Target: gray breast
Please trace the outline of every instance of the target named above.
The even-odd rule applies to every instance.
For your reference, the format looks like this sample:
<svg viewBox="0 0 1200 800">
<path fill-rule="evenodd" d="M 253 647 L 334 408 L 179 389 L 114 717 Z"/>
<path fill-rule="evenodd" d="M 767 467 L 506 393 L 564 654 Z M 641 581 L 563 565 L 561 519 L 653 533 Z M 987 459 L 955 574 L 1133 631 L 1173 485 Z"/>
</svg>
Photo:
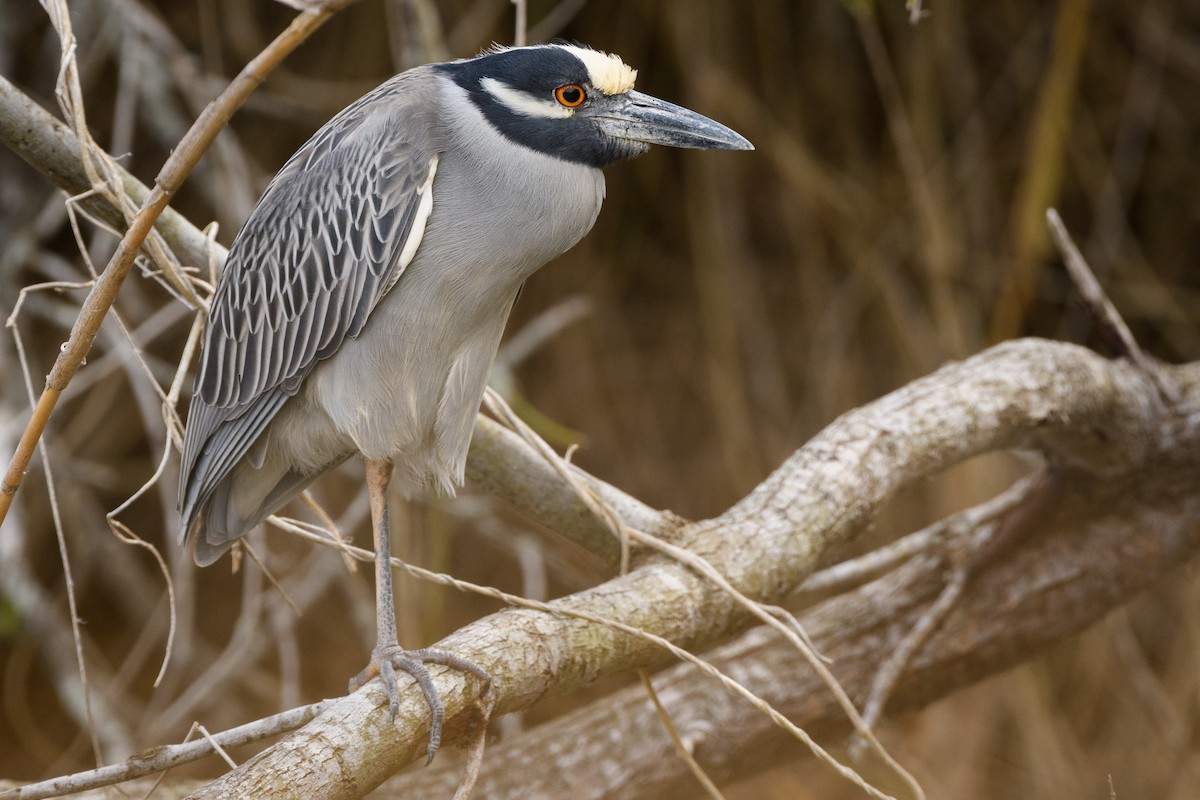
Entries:
<svg viewBox="0 0 1200 800">
<path fill-rule="evenodd" d="M 305 413 L 317 412 L 328 421 L 327 436 L 314 436 L 312 421 L 296 426 L 296 435 L 286 434 L 291 408 L 276 421 L 277 439 L 295 463 L 328 464 L 330 446 L 341 440 L 372 458 L 391 458 L 396 464 L 396 480 L 409 494 L 431 484 L 449 492 L 461 482 L 471 427 L 512 304 L 523 281 L 543 264 L 574 245 L 592 227 L 604 196 L 604 181 L 600 170 L 555 159 L 511 143 L 496 133 L 458 87 L 444 80 L 441 91 L 456 94 L 441 106 L 459 110 L 442 131 L 447 140 L 433 187 L 434 206 L 418 254 L 390 293 L 379 303 L 359 337 L 345 342 L 336 357 L 316 367 L 304 389 Z"/>
</svg>

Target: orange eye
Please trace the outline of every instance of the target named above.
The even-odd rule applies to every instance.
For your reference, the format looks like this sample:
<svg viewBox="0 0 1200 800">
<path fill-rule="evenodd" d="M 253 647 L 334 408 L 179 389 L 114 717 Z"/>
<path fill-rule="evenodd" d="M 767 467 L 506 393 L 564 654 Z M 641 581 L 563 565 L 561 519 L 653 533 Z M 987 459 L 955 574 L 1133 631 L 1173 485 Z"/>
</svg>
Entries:
<svg viewBox="0 0 1200 800">
<path fill-rule="evenodd" d="M 582 86 L 575 84 L 568 84 L 559 87 L 554 90 L 555 99 L 563 106 L 569 108 L 576 108 L 583 104 L 586 98 L 586 93 Z"/>
</svg>

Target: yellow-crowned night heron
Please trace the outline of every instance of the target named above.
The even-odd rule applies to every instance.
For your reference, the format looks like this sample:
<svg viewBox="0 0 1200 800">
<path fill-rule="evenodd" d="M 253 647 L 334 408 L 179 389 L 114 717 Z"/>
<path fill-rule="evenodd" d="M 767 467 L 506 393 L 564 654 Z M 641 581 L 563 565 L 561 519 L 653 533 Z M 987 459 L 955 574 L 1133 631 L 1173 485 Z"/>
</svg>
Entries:
<svg viewBox="0 0 1200 800">
<path fill-rule="evenodd" d="M 393 473 L 406 495 L 434 487 L 450 494 L 461 483 L 472 426 L 507 317 L 523 282 L 543 264 L 571 247 L 593 226 L 605 192 L 602 167 L 645 151 L 650 143 L 701 149 L 752 149 L 742 136 L 696 113 L 632 90 L 636 73 L 614 56 L 577 46 L 557 44 L 489 51 L 475 58 L 414 68 L 389 80 L 335 116 L 284 165 L 235 239 L 213 299 L 183 447 L 180 500 L 183 539 L 193 542 L 196 563 L 206 566 L 315 479 L 356 453 L 364 456 L 376 550 L 377 642 L 367 668 L 350 683 L 353 689 L 379 674 L 395 714 L 398 708 L 396 670 L 408 672 L 420 683 L 434 714 L 430 758 L 440 738 L 441 704 L 422 661 L 447 664 L 488 679 L 480 668 L 447 652 L 402 650 L 397 643 L 392 596 L 386 490 Z"/>
</svg>

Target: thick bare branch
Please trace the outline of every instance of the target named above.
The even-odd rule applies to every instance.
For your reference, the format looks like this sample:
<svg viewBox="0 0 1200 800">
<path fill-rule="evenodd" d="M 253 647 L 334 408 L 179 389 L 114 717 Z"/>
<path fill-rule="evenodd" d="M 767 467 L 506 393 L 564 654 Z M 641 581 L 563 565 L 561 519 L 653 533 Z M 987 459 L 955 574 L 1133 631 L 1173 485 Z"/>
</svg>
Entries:
<svg viewBox="0 0 1200 800">
<path fill-rule="evenodd" d="M 1161 373 L 1180 388 L 1168 406 L 1149 385 L 1143 372 L 1068 345 L 1029 341 L 1009 344 L 943 370 L 834 423 L 737 506 L 717 519 L 687 526 L 604 485 L 595 485 L 630 526 L 672 534 L 718 567 L 738 589 L 752 597 L 775 601 L 796 586 L 830 550 L 852 538 L 896 490 L 978 452 L 1017 447 L 1042 450 L 1061 473 L 1094 475 L 1098 485 L 1132 484 L 1142 469 L 1174 464 L 1176 482 L 1198 473 L 1186 454 L 1196 452 L 1197 367 L 1178 368 Z M 422 751 L 427 709 L 417 700 L 402 709 L 399 731 L 389 725 L 373 686 L 369 686 L 272 750 L 200 793 L 204 796 L 325 788 L 330 796 L 359 796 Z M 509 611 L 464 629 L 442 643 L 483 663 L 496 678 L 501 711 L 527 707 L 546 693 L 564 691 L 631 666 L 662 664 L 666 657 L 652 644 L 595 624 L 528 611 Z M 689 647 L 700 647 L 746 623 L 729 599 L 682 566 L 649 559 L 628 576 L 559 602 L 559 606 L 636 625 Z M 617 549 L 611 535 L 532 450 L 492 422 L 479 424 L 469 466 L 473 478 L 551 526 L 568 533 L 611 560 Z M 0 130 L 30 162 L 52 176 L 56 169 L 28 142 L 63 134 L 45 122 Z M 460 734 L 471 722 L 470 701 L 456 675 L 439 674 L 453 719 L 447 735 Z M 977 657 L 999 665 L 1014 655 L 984 647 Z M 953 615 L 921 652 L 937 646 L 957 622 Z M 204 236 L 182 223 L 199 256 L 203 256 Z M 909 704 L 908 677 L 896 687 L 896 704 Z M 1179 516 L 1163 495 L 1163 522 Z M 1127 534 L 1131 546 L 1155 546 Z M 0 83 L 0 100 L 9 103 L 8 87 Z M 949 688 L 931 678 L 934 692 Z M 911 665 L 920 675 L 922 654 Z"/>
<path fill-rule="evenodd" d="M 516 434 L 481 414 L 477 416 L 467 466 L 467 477 L 474 483 L 501 497 L 537 521 L 565 535 L 613 564 L 619 562 L 620 544 L 605 521 L 592 512 L 547 461 Z M 629 495 L 573 466 L 575 472 L 629 527 L 663 536 L 680 523 L 677 517 L 653 509 Z"/>
<path fill-rule="evenodd" d="M 902 487 L 983 451 L 1020 447 L 1040 449 L 1059 470 L 1096 475 L 1108 481 L 1135 475 L 1148 464 L 1192 458 L 1197 451 L 1200 366 L 1172 370 L 1181 390 L 1179 406 L 1164 408 L 1139 370 L 1071 345 L 1026 339 L 1000 346 L 966 361 L 950 365 L 870 405 L 843 416 L 789 460 L 748 497 L 717 519 L 684 526 L 677 540 L 709 559 L 743 594 L 765 601 L 779 600 L 809 574 L 823 553 L 852 539 L 882 503 Z M 289 796 L 303 774 L 305 789 L 333 797 L 358 797 L 423 752 L 428 714 L 418 693 L 406 693 L 396 726 L 391 726 L 380 692 L 372 683 L 258 758 L 196 793 L 204 798 L 255 795 Z M 515 609 L 490 616 L 447 637 L 438 646 L 469 657 L 492 674 L 498 714 L 524 708 L 547 694 L 567 691 L 626 668 L 664 664 L 664 653 L 650 642 L 580 619 Z M 650 558 L 626 576 L 555 602 L 557 608 L 617 620 L 695 650 L 745 623 L 731 599 L 681 565 Z M 460 675 L 439 672 L 437 680 L 451 718 L 447 738 L 462 734 L 474 698 Z"/>
<path fill-rule="evenodd" d="M 1200 551 L 1200 498 L 1195 479 L 1172 463 L 1137 476 L 1108 481 L 1077 473 L 1050 481 L 1058 491 L 1052 505 L 1028 524 L 1024 546 L 975 576 L 953 612 L 914 657 L 892 694 L 892 712 L 912 710 L 1026 659 L 1040 647 L 1078 632 Z M 481 796 L 492 798 L 651 798 L 696 796 L 696 788 L 685 764 L 666 755 L 672 746 L 643 690 L 636 685 L 490 749 L 476 787 Z M 846 690 L 860 702 L 866 697 L 883 655 L 892 651 L 920 619 L 946 582 L 946 560 L 930 552 L 874 583 L 820 605 L 801 620 Z M 754 708 L 685 664 L 654 677 L 655 687 L 689 747 L 710 776 L 724 781 L 746 776 L 799 754 L 796 744 Z M 774 633 L 760 627 L 710 653 L 708 659 L 816 736 L 844 733 L 849 727 L 829 692 L 795 650 Z M 447 797 L 458 779 L 455 765 L 442 765 L 396 778 L 375 794 L 381 797 Z M 969 529 L 972 518 L 963 513 L 946 521 Z"/>
</svg>

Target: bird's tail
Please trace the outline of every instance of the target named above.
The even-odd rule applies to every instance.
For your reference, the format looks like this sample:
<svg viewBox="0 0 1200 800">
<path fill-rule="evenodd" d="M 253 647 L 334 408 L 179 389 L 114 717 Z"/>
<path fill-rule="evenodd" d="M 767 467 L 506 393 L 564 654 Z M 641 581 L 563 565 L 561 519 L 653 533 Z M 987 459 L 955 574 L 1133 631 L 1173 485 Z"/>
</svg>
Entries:
<svg viewBox="0 0 1200 800">
<path fill-rule="evenodd" d="M 194 512 L 184 516 L 185 540 L 194 544 L 193 557 L 198 566 L 205 567 L 218 560 L 235 542 L 300 493 L 326 470 L 305 474 L 285 468 L 270 472 L 268 464 L 259 470 L 243 462 L 234 469 L 230 476 L 220 481 L 207 498 L 196 505 Z"/>
</svg>

